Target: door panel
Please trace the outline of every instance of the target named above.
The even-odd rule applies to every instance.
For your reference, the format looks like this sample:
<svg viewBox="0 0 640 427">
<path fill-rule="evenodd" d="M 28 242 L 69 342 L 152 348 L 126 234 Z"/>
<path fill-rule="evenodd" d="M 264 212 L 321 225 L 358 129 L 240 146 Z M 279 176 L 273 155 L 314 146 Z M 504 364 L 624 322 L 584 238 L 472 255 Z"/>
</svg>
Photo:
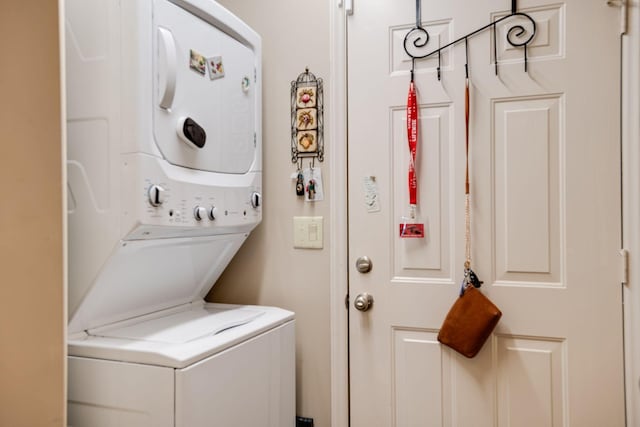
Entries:
<svg viewBox="0 0 640 427">
<path fill-rule="evenodd" d="M 528 73 L 524 73 L 523 52 L 504 41 L 509 28 L 520 22 L 513 17 L 497 27 L 498 76 L 495 72 L 491 30 L 469 39 L 469 66 L 471 85 L 471 139 L 472 256 L 474 269 L 485 283 L 481 289 L 503 310 L 502 320 L 478 356 L 470 360 L 439 344 L 436 335 L 449 308 L 456 298 L 462 278 L 464 255 L 464 43 L 442 53 L 442 81 L 436 78 L 437 57 L 416 61 L 420 132 L 416 165 L 418 176 L 418 212 L 427 232 L 426 239 L 399 239 L 399 219 L 408 213 L 407 173 L 409 162 L 405 110 L 411 62 L 402 48 L 403 38 L 415 21 L 415 0 L 372 0 L 360 4 L 349 20 L 349 236 L 351 302 L 363 291 L 374 295 L 374 307 L 363 313 L 350 306 L 351 426 L 564 426 L 595 427 L 624 425 L 621 304 L 617 257 L 620 246 L 619 56 L 618 11 L 602 2 L 567 1 L 547 4 L 542 0 L 519 1 L 519 11 L 532 15 L 538 31 L 528 48 Z M 422 0 L 422 23 L 431 36 L 427 52 L 509 13 L 510 1 L 490 0 L 483 2 Z M 363 193 L 363 180 L 375 181 L 380 211 L 368 210 Z M 366 275 L 355 270 L 355 260 L 364 254 L 373 260 L 373 269 Z"/>
</svg>

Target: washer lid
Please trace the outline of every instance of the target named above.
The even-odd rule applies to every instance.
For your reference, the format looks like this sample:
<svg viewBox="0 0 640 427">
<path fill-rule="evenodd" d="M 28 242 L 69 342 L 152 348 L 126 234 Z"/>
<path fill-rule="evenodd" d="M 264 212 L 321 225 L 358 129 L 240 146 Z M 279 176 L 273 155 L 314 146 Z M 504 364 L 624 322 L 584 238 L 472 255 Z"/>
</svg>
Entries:
<svg viewBox="0 0 640 427">
<path fill-rule="evenodd" d="M 239 346 L 251 339 L 261 337 L 278 340 L 293 339 L 294 313 L 276 307 L 254 306 L 242 306 L 207 303 L 199 301 L 123 322 L 111 326 L 89 330 L 85 333 L 70 335 L 68 342 L 68 352 L 69 356 L 152 365 L 175 368 L 184 368 L 228 349 Z M 272 357 L 268 355 L 256 355 L 260 357 Z"/>
<path fill-rule="evenodd" d="M 136 323 L 116 328 L 106 328 L 89 331 L 89 335 L 116 338 L 172 344 L 182 344 L 206 337 L 216 335 L 226 330 L 246 324 L 263 315 L 264 311 L 253 308 L 241 307 L 225 308 L 205 306 L 201 309 L 182 311 L 165 316 L 141 321 Z"/>
<path fill-rule="evenodd" d="M 85 291 L 84 295 L 72 295 L 69 306 L 70 318 L 68 329 L 69 334 L 90 330 L 200 300 L 204 297 L 219 277 L 245 239 L 248 234 L 232 234 L 215 236 L 128 241 L 121 241 L 115 249 L 93 283 Z"/>
</svg>

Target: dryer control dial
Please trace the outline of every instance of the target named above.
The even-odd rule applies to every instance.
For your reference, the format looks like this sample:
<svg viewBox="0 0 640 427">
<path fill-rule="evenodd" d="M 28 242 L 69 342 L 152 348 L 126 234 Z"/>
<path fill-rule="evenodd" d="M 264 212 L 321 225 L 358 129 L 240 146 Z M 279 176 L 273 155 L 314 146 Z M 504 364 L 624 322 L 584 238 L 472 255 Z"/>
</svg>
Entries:
<svg viewBox="0 0 640 427">
<path fill-rule="evenodd" d="M 152 206 L 157 207 L 163 204 L 165 197 L 164 193 L 165 189 L 158 185 L 151 185 L 148 191 L 148 196 L 149 202 Z"/>
<path fill-rule="evenodd" d="M 251 205 L 253 208 L 257 208 L 261 206 L 262 204 L 262 197 L 260 193 L 258 192 L 253 192 L 251 195 L 250 201 Z"/>
<path fill-rule="evenodd" d="M 194 216 L 197 221 L 200 221 L 204 219 L 208 218 L 208 216 L 207 209 L 201 206 L 196 206 L 194 209 Z"/>
<path fill-rule="evenodd" d="M 218 208 L 212 205 L 208 212 L 209 219 L 211 220 L 215 220 L 217 216 L 218 212 Z"/>
</svg>

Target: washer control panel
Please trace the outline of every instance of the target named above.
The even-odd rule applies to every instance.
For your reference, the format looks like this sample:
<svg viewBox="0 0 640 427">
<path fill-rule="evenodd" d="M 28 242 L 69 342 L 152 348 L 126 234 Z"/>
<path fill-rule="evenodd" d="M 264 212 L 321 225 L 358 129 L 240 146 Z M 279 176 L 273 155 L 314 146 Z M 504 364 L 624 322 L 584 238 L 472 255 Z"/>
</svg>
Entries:
<svg viewBox="0 0 640 427">
<path fill-rule="evenodd" d="M 202 236 L 249 232 L 259 224 L 262 218 L 261 172 L 254 171 L 243 174 L 219 174 L 177 167 L 149 156 L 131 154 L 123 158 L 123 186 L 122 191 L 124 196 L 121 223 L 123 239 L 151 239 L 156 238 Z"/>
<path fill-rule="evenodd" d="M 147 230 L 141 237 L 158 237 L 158 232 L 171 235 L 184 232 L 190 235 L 224 233 L 227 226 L 236 229 L 251 229 L 261 221 L 262 197 L 258 187 L 241 188 L 217 187 L 193 185 L 186 186 L 179 183 L 173 183 L 167 180 L 158 182 L 148 179 L 145 183 L 144 196 L 141 200 L 143 209 L 142 228 L 149 229 L 159 226 L 172 226 L 173 230 L 155 231 L 151 235 Z"/>
</svg>

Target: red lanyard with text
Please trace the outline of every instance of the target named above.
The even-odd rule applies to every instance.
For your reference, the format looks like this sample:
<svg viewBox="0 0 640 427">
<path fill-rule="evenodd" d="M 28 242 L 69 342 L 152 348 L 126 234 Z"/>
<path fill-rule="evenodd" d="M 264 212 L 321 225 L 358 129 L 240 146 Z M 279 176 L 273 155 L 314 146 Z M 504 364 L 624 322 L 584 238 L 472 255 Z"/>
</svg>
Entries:
<svg viewBox="0 0 640 427">
<path fill-rule="evenodd" d="M 407 116 L 407 133 L 409 152 L 410 155 L 408 177 L 409 201 L 409 217 L 401 217 L 399 233 L 401 238 L 425 238 L 424 224 L 417 221 L 417 189 L 416 156 L 418 141 L 418 122 L 417 99 L 416 89 L 414 83 L 412 70 L 407 102 L 407 108 L 406 112 Z"/>
<path fill-rule="evenodd" d="M 418 137 L 417 101 L 414 81 L 410 82 L 407 104 L 407 131 L 410 156 L 410 160 L 408 176 L 409 198 L 410 210 L 411 218 L 415 218 L 415 214 L 417 202 L 417 180 L 415 166 Z"/>
</svg>

